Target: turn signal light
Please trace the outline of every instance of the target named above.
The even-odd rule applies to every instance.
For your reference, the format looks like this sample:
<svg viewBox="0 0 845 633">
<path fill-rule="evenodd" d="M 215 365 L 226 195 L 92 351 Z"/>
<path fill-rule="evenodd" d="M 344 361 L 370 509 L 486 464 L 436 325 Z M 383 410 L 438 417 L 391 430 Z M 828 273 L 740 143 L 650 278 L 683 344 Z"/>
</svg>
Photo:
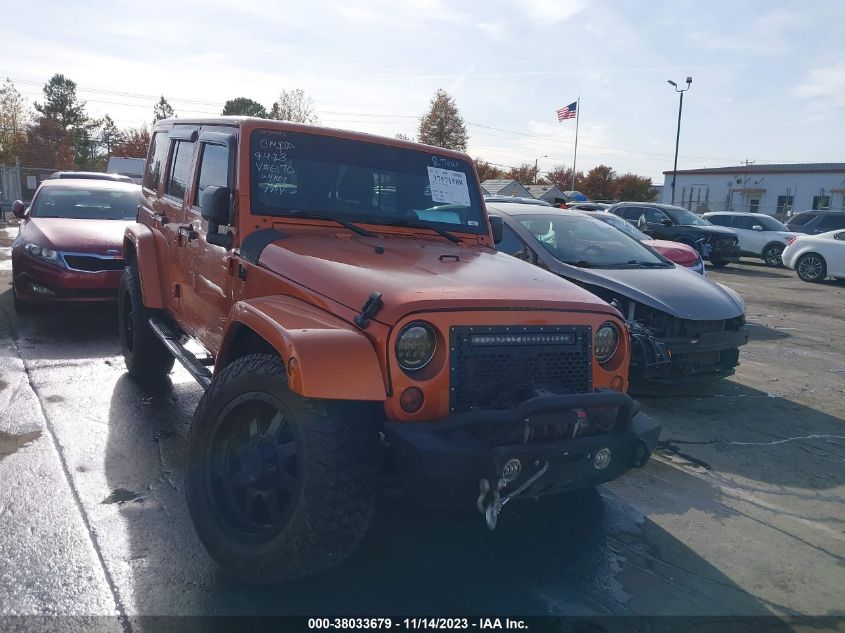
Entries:
<svg viewBox="0 0 845 633">
<path fill-rule="evenodd" d="M 410 414 L 415 413 L 422 407 L 424 400 L 424 396 L 422 390 L 416 387 L 409 387 L 404 390 L 400 396 L 400 405 L 403 411 Z"/>
</svg>

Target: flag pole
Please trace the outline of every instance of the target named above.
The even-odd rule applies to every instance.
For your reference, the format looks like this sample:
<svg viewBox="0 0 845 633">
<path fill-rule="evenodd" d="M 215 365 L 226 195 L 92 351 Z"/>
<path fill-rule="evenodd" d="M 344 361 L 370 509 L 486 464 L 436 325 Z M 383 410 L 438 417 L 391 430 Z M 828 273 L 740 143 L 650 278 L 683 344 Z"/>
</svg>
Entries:
<svg viewBox="0 0 845 633">
<path fill-rule="evenodd" d="M 571 190 L 575 190 L 576 167 L 577 155 L 578 134 L 578 130 L 580 115 L 580 95 L 576 102 L 576 132 L 575 141 L 573 162 L 572 173 L 572 179 Z"/>
</svg>

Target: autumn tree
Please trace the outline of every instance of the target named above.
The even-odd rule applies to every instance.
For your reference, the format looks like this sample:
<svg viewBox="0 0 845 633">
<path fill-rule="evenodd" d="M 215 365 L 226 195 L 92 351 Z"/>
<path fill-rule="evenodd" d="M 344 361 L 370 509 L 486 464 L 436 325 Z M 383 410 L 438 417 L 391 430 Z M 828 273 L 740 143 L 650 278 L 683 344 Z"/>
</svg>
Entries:
<svg viewBox="0 0 845 633">
<path fill-rule="evenodd" d="M 26 101 L 8 77 L 0 89 L 0 162 L 13 161 L 15 156 L 19 156 L 26 141 L 25 130 L 25 122 L 27 111 Z"/>
<path fill-rule="evenodd" d="M 617 194 L 618 199 L 624 201 L 638 201 L 649 202 L 656 200 L 657 190 L 653 188 L 650 178 L 638 176 L 631 173 L 627 173 L 617 178 L 616 182 Z"/>
<path fill-rule="evenodd" d="M 604 165 L 598 165 L 589 171 L 577 189 L 586 195 L 590 200 L 612 200 L 616 198 L 617 189 L 616 184 L 616 175 L 614 171 L 611 167 Z"/>
<path fill-rule="evenodd" d="M 468 143 L 468 135 L 466 127 L 453 98 L 444 89 L 438 89 L 431 101 L 429 110 L 421 119 L 419 129 L 419 141 L 434 146 L 461 151 L 465 151 Z"/>
<path fill-rule="evenodd" d="M 121 142 L 113 147 L 112 152 L 112 156 L 125 157 L 144 158 L 146 157 L 151 138 L 148 128 L 146 126 L 138 128 L 129 128 L 121 131 Z"/>
<path fill-rule="evenodd" d="M 90 120 L 85 111 L 85 102 L 78 99 L 76 92 L 76 83 L 61 74 L 55 74 L 43 87 L 44 101 L 34 103 L 36 118 L 34 125 L 28 130 L 27 143 L 33 146 L 25 153 L 37 159 L 39 166 L 65 168 L 72 168 L 73 163 L 87 167 L 92 151 L 93 142 L 91 136 L 92 129 L 95 123 Z M 67 159 L 68 155 L 75 157 L 69 166 Z"/>
<path fill-rule="evenodd" d="M 163 95 L 162 95 L 154 107 L 153 118 L 153 125 L 159 120 L 176 117 L 175 111 Z"/>
<path fill-rule="evenodd" d="M 511 168 L 505 172 L 505 178 L 511 179 L 515 180 L 521 184 L 526 185 L 534 183 L 535 171 L 533 163 L 524 162 L 519 165 Z"/>
<path fill-rule="evenodd" d="M 260 103 L 252 99 L 244 97 L 238 97 L 238 98 L 227 100 L 224 105 L 221 115 L 228 115 L 249 116 L 263 118 L 268 118 L 268 114 L 266 108 Z"/>
<path fill-rule="evenodd" d="M 483 182 L 487 180 L 504 178 L 505 172 L 500 168 L 480 158 L 476 158 L 474 161 L 477 173 L 480 181 Z"/>
<path fill-rule="evenodd" d="M 270 119 L 282 120 L 297 123 L 316 125 L 319 121 L 313 99 L 309 96 L 301 89 L 295 89 L 293 90 L 282 90 L 277 101 L 273 103 L 269 115 Z"/>
<path fill-rule="evenodd" d="M 85 112 L 85 102 L 79 100 L 76 93 L 76 83 L 61 74 L 56 74 L 43 86 L 44 99 L 42 103 L 35 102 L 34 107 L 40 116 L 56 124 L 58 128 L 66 132 L 82 126 L 88 122 L 88 118 Z"/>
<path fill-rule="evenodd" d="M 545 175 L 546 180 L 552 185 L 556 186 L 562 191 L 568 191 L 572 190 L 572 169 L 563 164 L 558 164 L 551 168 Z M 575 190 L 580 190 L 584 177 L 583 171 L 575 173 Z"/>
</svg>

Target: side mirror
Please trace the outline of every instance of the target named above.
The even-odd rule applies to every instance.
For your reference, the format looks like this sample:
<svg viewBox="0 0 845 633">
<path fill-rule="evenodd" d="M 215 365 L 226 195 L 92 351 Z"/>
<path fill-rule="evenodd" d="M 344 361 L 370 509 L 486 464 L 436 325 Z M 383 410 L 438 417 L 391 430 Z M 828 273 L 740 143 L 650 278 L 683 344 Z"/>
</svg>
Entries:
<svg viewBox="0 0 845 633">
<path fill-rule="evenodd" d="M 660 222 L 661 225 L 666 226 L 668 227 L 673 225 L 673 221 L 667 218 L 663 218 Z"/>
<path fill-rule="evenodd" d="M 833 238 L 836 240 L 840 240 L 841 241 L 845 240 L 845 232 L 842 232 L 834 234 Z"/>
<path fill-rule="evenodd" d="M 231 193 L 228 187 L 207 186 L 200 196 L 200 205 L 201 215 L 209 224 L 209 232 L 216 232 L 220 224 L 227 226 L 230 222 L 229 214 Z"/>
<path fill-rule="evenodd" d="M 489 221 L 492 234 L 494 242 L 494 244 L 498 244 L 502 241 L 503 237 L 503 233 L 504 225 L 503 218 L 499 216 L 488 216 Z"/>
<path fill-rule="evenodd" d="M 757 231 L 762 231 L 764 230 L 762 226 L 760 225 L 753 225 L 752 228 L 752 230 Z"/>
<path fill-rule="evenodd" d="M 25 204 L 20 200 L 15 200 L 12 205 L 12 213 L 14 217 L 19 219 L 23 218 L 25 214 L 26 208 Z"/>
</svg>

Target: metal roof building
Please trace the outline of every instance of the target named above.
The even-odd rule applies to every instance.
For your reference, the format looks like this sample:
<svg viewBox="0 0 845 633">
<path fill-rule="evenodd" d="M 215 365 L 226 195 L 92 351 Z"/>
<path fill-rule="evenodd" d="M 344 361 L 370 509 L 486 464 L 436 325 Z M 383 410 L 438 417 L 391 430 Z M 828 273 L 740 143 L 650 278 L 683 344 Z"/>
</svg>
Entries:
<svg viewBox="0 0 845 633">
<path fill-rule="evenodd" d="M 697 212 L 730 210 L 768 213 L 782 218 L 807 209 L 827 209 L 845 211 L 845 163 L 798 163 L 792 164 L 754 164 L 709 168 L 678 170 L 675 188 L 675 203 Z M 671 203 L 673 171 L 665 171 L 661 202 Z"/>
</svg>

